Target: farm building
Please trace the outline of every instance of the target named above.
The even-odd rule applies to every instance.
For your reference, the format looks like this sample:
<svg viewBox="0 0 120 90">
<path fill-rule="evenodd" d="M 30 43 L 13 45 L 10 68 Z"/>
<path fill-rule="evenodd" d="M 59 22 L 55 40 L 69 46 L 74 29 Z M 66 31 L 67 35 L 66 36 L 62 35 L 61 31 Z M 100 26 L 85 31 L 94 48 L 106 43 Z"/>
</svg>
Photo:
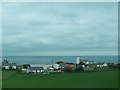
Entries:
<svg viewBox="0 0 120 90">
<path fill-rule="evenodd" d="M 85 66 L 84 64 L 84 68 L 83 66 L 84 71 L 94 71 L 94 70 L 96 66 L 96 64 L 86 64 Z"/>
<path fill-rule="evenodd" d="M 40 74 L 44 72 L 44 68 L 42 67 L 28 67 L 27 72 L 28 73 L 36 73 Z"/>
</svg>

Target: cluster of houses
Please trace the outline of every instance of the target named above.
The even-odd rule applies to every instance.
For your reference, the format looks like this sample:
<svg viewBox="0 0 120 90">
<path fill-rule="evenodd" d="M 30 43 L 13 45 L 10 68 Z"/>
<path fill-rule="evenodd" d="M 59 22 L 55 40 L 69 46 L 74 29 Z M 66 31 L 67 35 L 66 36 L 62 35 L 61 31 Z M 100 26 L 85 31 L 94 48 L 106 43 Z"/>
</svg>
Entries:
<svg viewBox="0 0 120 90">
<path fill-rule="evenodd" d="M 3 60 L 2 65 L 2 69 L 7 70 L 17 70 L 18 72 L 27 73 L 42 74 L 58 73 L 65 72 L 71 72 L 76 71 L 74 72 L 81 71 L 90 71 L 103 70 L 107 70 L 111 69 L 109 67 L 110 64 L 113 65 L 115 63 L 110 63 L 109 64 L 104 62 L 97 62 L 86 60 L 80 60 L 80 57 L 77 57 L 76 59 L 76 63 L 69 63 L 62 61 L 58 61 L 54 63 L 50 64 L 41 65 L 37 64 L 39 65 L 35 64 L 37 65 L 30 64 L 18 65 L 17 64 L 12 62 L 8 62 L 7 60 Z"/>
</svg>

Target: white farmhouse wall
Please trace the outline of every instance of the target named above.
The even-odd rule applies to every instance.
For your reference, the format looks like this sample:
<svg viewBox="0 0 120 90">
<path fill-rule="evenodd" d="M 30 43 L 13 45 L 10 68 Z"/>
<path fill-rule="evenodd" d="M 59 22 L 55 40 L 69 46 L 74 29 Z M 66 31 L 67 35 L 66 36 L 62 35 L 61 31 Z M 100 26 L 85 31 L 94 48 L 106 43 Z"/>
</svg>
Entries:
<svg viewBox="0 0 120 90">
<path fill-rule="evenodd" d="M 8 70 L 10 66 L 4 66 L 4 68 Z"/>
<path fill-rule="evenodd" d="M 16 66 L 12 66 L 13 70 L 14 69 L 18 68 Z"/>
</svg>

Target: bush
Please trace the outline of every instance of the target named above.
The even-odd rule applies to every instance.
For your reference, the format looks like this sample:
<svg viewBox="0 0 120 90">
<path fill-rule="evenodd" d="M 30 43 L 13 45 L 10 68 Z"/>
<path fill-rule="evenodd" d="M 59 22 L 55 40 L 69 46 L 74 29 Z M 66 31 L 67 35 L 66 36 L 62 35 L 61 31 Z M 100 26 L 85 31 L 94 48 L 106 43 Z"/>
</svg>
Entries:
<svg viewBox="0 0 120 90">
<path fill-rule="evenodd" d="M 72 67 L 66 67 L 62 70 L 65 72 L 72 72 L 73 71 Z"/>
<path fill-rule="evenodd" d="M 84 68 L 82 67 L 76 67 L 75 69 L 75 73 L 76 72 L 84 71 Z"/>
</svg>

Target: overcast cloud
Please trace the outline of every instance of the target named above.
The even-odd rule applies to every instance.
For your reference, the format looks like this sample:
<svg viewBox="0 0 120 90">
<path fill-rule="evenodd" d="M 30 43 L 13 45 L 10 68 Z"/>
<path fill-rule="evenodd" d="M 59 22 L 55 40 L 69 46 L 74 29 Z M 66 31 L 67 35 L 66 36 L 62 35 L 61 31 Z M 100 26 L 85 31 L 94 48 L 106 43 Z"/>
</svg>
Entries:
<svg viewBox="0 0 120 90">
<path fill-rule="evenodd" d="M 3 13 L 3 55 L 41 55 L 94 55 L 117 55 L 118 45 L 118 9 L 117 2 L 115 3 L 92 3 L 94 2 L 88 3 L 81 3 L 83 2 L 75 3 L 45 3 L 39 2 L 41 3 L 3 3 L 3 9 L 2 7 Z"/>
</svg>

